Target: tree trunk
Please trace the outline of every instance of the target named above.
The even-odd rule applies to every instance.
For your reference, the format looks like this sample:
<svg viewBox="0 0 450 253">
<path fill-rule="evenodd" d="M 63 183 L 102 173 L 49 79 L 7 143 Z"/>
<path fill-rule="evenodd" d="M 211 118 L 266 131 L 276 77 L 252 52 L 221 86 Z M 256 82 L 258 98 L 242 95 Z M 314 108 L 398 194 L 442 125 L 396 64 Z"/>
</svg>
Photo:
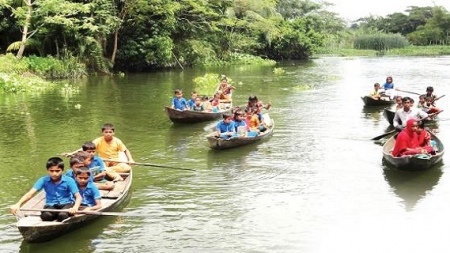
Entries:
<svg viewBox="0 0 450 253">
<path fill-rule="evenodd" d="M 118 38 L 119 29 L 118 28 L 115 32 L 114 37 L 114 43 L 113 50 L 111 58 L 111 62 L 114 66 L 115 63 L 116 53 L 117 52 Z"/>
<path fill-rule="evenodd" d="M 17 59 L 21 59 L 23 56 L 23 52 L 24 54 L 25 47 L 28 37 L 28 29 L 30 24 L 32 9 L 32 5 L 31 0 L 24 0 L 25 3 L 27 7 L 27 12 L 24 25 L 23 28 L 22 35 L 21 44 L 16 56 Z"/>
</svg>

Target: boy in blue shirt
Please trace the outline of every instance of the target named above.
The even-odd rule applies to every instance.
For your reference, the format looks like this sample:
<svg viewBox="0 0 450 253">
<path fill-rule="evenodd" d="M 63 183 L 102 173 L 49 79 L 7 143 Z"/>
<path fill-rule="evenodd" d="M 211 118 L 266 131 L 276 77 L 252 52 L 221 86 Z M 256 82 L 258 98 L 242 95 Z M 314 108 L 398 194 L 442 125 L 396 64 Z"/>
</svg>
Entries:
<svg viewBox="0 0 450 253">
<path fill-rule="evenodd" d="M 177 89 L 177 90 L 174 91 L 175 96 L 173 99 L 172 97 L 171 106 L 172 109 L 181 110 L 181 111 L 189 109 L 188 106 L 188 104 L 185 98 L 182 97 L 182 90 Z"/>
<path fill-rule="evenodd" d="M 71 215 L 75 214 L 80 206 L 82 199 L 77 186 L 75 182 L 72 178 L 62 175 L 64 168 L 64 163 L 62 159 L 58 157 L 53 157 L 47 160 L 46 166 L 48 175 L 40 178 L 28 192 L 24 195 L 21 198 L 17 203 L 10 207 L 11 214 L 16 214 L 22 204 L 29 200 L 34 194 L 43 189 L 46 193 L 45 198 L 46 201 L 44 209 L 66 209 L 65 212 L 41 212 L 40 218 L 44 221 L 52 221 L 56 219 L 61 222 L 69 217 L 69 212 Z"/>
<path fill-rule="evenodd" d="M 89 141 L 82 145 L 82 150 L 84 151 L 79 151 L 77 154 L 81 156 L 84 160 L 84 166 L 88 167 L 91 173 L 93 180 L 97 187 L 101 190 L 111 190 L 114 188 L 114 184 L 111 182 L 106 180 L 105 175 L 113 179 L 115 178 L 122 177 L 117 172 L 111 171 L 107 172 L 104 163 L 102 159 L 96 155 L 96 147 L 94 143 Z"/>
<path fill-rule="evenodd" d="M 221 138 L 228 139 L 235 135 L 236 131 L 235 124 L 233 120 L 232 122 L 232 118 L 230 114 L 223 114 L 223 118 L 221 121 L 220 120 L 216 126 L 216 130 L 219 137 Z"/>
<path fill-rule="evenodd" d="M 95 184 L 90 180 L 91 174 L 90 170 L 86 166 L 82 166 L 77 169 L 75 176 L 78 188 L 82 199 L 81 206 L 80 210 L 87 211 L 94 211 L 102 207 L 101 202 L 101 196 L 99 190 Z"/>
</svg>

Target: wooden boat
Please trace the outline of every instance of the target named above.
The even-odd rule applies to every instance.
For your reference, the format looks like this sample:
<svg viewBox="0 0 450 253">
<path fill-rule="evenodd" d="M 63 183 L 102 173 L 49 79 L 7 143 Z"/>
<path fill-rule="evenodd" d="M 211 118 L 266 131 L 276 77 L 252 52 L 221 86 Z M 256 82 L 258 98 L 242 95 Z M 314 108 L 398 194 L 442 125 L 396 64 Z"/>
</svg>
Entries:
<svg viewBox="0 0 450 253">
<path fill-rule="evenodd" d="M 195 123 L 208 121 L 215 120 L 222 118 L 223 113 L 230 113 L 232 109 L 232 103 L 221 103 L 220 106 L 219 111 L 215 112 L 198 111 L 186 110 L 182 111 L 170 108 L 171 107 L 165 107 L 165 111 L 171 121 L 175 123 Z"/>
<path fill-rule="evenodd" d="M 90 222 L 99 217 L 98 215 L 78 214 L 67 219 L 61 222 L 55 221 L 42 221 L 39 216 L 41 212 L 37 211 L 19 211 L 17 226 L 25 241 L 33 243 L 36 242 L 43 242 L 48 241 L 60 236 L 85 225 Z M 126 200 L 129 193 L 132 180 L 132 172 L 122 174 L 124 181 L 117 181 L 113 190 L 109 191 L 101 190 L 102 200 L 102 208 L 97 211 L 102 212 L 112 211 Z M 45 202 L 45 192 L 41 191 L 21 207 L 23 209 L 43 209 Z"/>
<path fill-rule="evenodd" d="M 438 149 L 435 155 L 411 155 L 399 157 L 392 156 L 391 152 L 395 145 L 395 136 L 391 137 L 383 146 L 383 161 L 399 169 L 404 170 L 413 171 L 424 170 L 430 168 L 441 161 L 444 153 L 444 147 L 442 143 L 437 136 L 430 132 L 432 140 L 436 141 L 437 149 Z"/>
<path fill-rule="evenodd" d="M 396 103 L 395 99 L 391 99 L 388 97 L 384 97 L 381 99 L 375 99 L 370 96 L 363 96 L 361 98 L 366 106 L 387 106 L 392 105 Z M 385 99 L 383 98 L 387 98 L 388 99 Z"/>
<path fill-rule="evenodd" d="M 395 116 L 395 111 L 391 110 L 387 108 L 385 108 L 383 112 L 383 117 L 388 121 L 390 125 L 393 125 L 393 120 Z"/>
<path fill-rule="evenodd" d="M 229 139 L 218 138 L 216 135 L 218 133 L 214 132 L 207 135 L 206 138 L 208 142 L 210 148 L 215 149 L 219 149 L 219 150 L 232 148 L 250 144 L 253 143 L 259 142 L 268 138 L 273 135 L 275 125 L 273 119 L 269 118 L 268 114 L 264 114 L 266 122 L 271 122 L 268 124 L 266 124 L 268 127 L 266 131 L 262 132 L 256 137 L 249 137 L 243 136 L 233 137 Z"/>
</svg>

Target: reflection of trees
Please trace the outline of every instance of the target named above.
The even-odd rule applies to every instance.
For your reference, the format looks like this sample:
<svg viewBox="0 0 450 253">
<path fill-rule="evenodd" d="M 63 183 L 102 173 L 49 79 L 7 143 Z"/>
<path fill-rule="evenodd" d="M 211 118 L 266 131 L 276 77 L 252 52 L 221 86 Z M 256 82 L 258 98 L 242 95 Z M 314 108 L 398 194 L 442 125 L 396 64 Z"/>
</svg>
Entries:
<svg viewBox="0 0 450 253">
<path fill-rule="evenodd" d="M 393 169 L 385 168 L 384 171 L 384 175 L 386 180 L 389 184 L 395 194 L 403 200 L 404 206 L 407 211 L 413 210 L 418 201 L 425 197 L 434 187 L 438 182 L 442 174 L 443 174 L 441 169 L 436 167 L 425 171 L 412 172 L 408 171 L 402 171 Z"/>
</svg>

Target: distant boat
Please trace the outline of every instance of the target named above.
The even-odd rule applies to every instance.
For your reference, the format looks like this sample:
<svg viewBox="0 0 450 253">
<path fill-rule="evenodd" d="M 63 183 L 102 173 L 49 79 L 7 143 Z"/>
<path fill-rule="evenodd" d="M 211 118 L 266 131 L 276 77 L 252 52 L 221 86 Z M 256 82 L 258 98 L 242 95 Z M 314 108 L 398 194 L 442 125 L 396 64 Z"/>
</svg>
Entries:
<svg viewBox="0 0 450 253">
<path fill-rule="evenodd" d="M 423 170 L 430 168 L 441 161 L 444 153 L 444 147 L 442 143 L 437 136 L 430 132 L 432 138 L 436 143 L 438 150 L 435 155 L 409 155 L 400 157 L 396 157 L 392 156 L 392 151 L 395 145 L 395 138 L 393 135 L 383 146 L 383 160 L 396 168 L 402 170 L 414 171 Z"/>
<path fill-rule="evenodd" d="M 375 99 L 371 96 L 363 96 L 361 98 L 366 106 L 387 106 L 392 105 L 396 103 L 396 101 L 395 99 L 391 99 L 388 97 L 383 97 L 379 99 Z"/>
<path fill-rule="evenodd" d="M 264 113 L 265 119 L 268 122 L 266 131 L 262 132 L 257 136 L 253 137 L 241 136 L 233 137 L 229 139 L 225 139 L 217 137 L 215 132 L 208 134 L 206 137 L 210 148 L 215 149 L 219 149 L 219 150 L 232 148 L 246 145 L 254 143 L 259 142 L 268 138 L 273 135 L 275 125 L 274 120 L 267 116 L 269 115 Z"/>
<path fill-rule="evenodd" d="M 165 111 L 171 121 L 175 123 L 195 123 L 216 120 L 221 119 L 224 113 L 231 113 L 232 107 L 232 103 L 221 103 L 220 109 L 216 112 L 200 111 L 186 110 L 182 110 L 184 111 L 173 109 L 169 107 L 165 107 Z"/>
<path fill-rule="evenodd" d="M 17 226 L 25 241 L 32 243 L 49 241 L 53 239 L 76 229 L 83 226 L 99 217 L 98 215 L 82 214 L 78 214 L 70 217 L 62 222 L 54 221 L 42 221 L 40 217 L 40 211 L 19 211 L 23 217 L 17 217 L 18 219 Z M 124 181 L 117 181 L 113 190 L 109 191 L 101 190 L 102 200 L 102 208 L 95 211 L 102 212 L 111 211 L 117 207 L 125 201 L 128 195 L 132 181 L 132 172 L 128 173 L 123 173 Z M 22 206 L 22 209 L 43 209 L 45 202 L 45 192 L 41 191 Z"/>
</svg>

